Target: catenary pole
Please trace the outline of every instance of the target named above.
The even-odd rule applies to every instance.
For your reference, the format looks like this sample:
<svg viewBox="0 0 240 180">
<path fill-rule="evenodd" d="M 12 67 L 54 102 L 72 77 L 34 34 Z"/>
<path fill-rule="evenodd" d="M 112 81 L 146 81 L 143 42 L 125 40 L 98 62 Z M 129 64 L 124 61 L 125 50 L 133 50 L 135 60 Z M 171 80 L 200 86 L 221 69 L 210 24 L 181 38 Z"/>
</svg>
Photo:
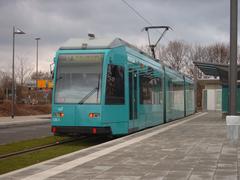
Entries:
<svg viewBox="0 0 240 180">
<path fill-rule="evenodd" d="M 229 114 L 232 115 L 236 115 L 236 102 L 237 78 L 237 30 L 238 8 L 238 0 L 231 0 L 230 5 L 230 57 L 229 76 L 229 86 L 230 90 L 229 99 Z"/>
</svg>

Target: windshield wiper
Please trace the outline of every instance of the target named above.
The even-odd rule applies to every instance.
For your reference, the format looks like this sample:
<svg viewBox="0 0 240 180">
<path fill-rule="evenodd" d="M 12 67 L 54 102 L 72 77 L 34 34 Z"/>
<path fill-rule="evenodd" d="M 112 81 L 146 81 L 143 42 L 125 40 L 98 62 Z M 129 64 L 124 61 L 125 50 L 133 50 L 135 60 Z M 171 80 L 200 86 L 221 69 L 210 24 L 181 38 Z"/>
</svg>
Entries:
<svg viewBox="0 0 240 180">
<path fill-rule="evenodd" d="M 98 91 L 98 89 L 100 88 L 96 87 L 92 90 L 85 96 L 80 100 L 78 104 L 82 104 L 90 97 L 97 91 Z"/>
<path fill-rule="evenodd" d="M 59 79 L 60 80 L 64 78 L 61 76 L 57 78 L 56 79 L 56 83 Z"/>
<path fill-rule="evenodd" d="M 82 104 L 90 97 L 97 91 L 97 102 L 98 100 L 99 92 L 100 78 L 100 73 L 98 76 L 98 83 L 97 87 L 96 87 L 92 90 L 85 96 L 80 100 L 78 104 Z"/>
</svg>

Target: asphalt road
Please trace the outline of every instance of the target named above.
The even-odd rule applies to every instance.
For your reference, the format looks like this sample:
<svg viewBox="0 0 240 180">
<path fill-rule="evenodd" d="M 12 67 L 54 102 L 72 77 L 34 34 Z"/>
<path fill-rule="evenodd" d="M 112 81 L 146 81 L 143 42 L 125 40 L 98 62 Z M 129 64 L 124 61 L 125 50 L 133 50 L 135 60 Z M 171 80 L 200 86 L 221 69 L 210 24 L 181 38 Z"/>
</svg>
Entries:
<svg viewBox="0 0 240 180">
<path fill-rule="evenodd" d="M 26 140 L 50 136 L 52 136 L 50 123 L 45 123 L 47 124 L 31 124 L 19 127 L 12 127 L 4 128 L 0 129 L 0 145 L 2 144 L 6 144 L 14 142 L 17 142 L 22 140 Z"/>
</svg>

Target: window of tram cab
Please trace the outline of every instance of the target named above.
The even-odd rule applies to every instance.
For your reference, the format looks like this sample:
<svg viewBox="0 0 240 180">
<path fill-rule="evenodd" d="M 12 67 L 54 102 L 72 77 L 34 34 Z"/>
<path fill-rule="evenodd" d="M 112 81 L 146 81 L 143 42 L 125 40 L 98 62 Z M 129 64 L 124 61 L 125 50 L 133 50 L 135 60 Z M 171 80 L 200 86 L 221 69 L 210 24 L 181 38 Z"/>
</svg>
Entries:
<svg viewBox="0 0 240 180">
<path fill-rule="evenodd" d="M 125 103 L 124 94 L 125 96 L 124 87 L 124 67 L 118 65 L 114 65 L 110 64 L 108 66 L 107 72 L 106 89 L 106 93 L 105 104 L 123 104 Z"/>
</svg>

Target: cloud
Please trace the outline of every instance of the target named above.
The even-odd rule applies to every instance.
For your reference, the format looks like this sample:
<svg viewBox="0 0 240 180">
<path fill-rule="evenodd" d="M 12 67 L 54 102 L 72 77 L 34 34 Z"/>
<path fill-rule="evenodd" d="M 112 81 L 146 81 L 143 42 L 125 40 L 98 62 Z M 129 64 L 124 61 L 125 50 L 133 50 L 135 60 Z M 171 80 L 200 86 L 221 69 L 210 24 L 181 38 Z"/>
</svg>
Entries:
<svg viewBox="0 0 240 180">
<path fill-rule="evenodd" d="M 50 59 L 52 59 L 57 48 L 70 38 L 79 37 L 86 37 L 88 32 L 95 33 L 97 37 L 105 36 L 112 37 L 118 36 L 136 45 L 147 43 L 147 38 L 146 33 L 140 31 L 147 24 L 132 11 L 120 0 L 100 0 L 73 0 L 69 1 L 65 0 L 23 0 L 19 1 L 13 0 L 2 0 L 0 3 L 0 21 L 1 25 L 0 32 L 0 45 L 1 49 L 0 54 L 1 59 L 0 63 L 0 67 L 11 67 L 12 45 L 12 26 L 14 25 L 25 31 L 27 35 L 18 35 L 16 38 L 16 55 L 21 56 L 26 56 L 29 61 L 35 62 L 35 52 L 36 47 L 34 37 L 41 37 L 39 44 L 39 59 L 41 68 L 46 70 Z M 177 38 L 191 43 L 208 44 L 219 41 L 227 43 L 229 38 L 229 1 L 223 0 L 204 0 L 200 1 L 196 0 L 148 0 L 126 0 L 154 25 L 170 25 L 175 31 L 168 32 L 161 43 L 166 43 Z M 153 37 L 157 38 L 159 32 L 154 32 Z"/>
</svg>

